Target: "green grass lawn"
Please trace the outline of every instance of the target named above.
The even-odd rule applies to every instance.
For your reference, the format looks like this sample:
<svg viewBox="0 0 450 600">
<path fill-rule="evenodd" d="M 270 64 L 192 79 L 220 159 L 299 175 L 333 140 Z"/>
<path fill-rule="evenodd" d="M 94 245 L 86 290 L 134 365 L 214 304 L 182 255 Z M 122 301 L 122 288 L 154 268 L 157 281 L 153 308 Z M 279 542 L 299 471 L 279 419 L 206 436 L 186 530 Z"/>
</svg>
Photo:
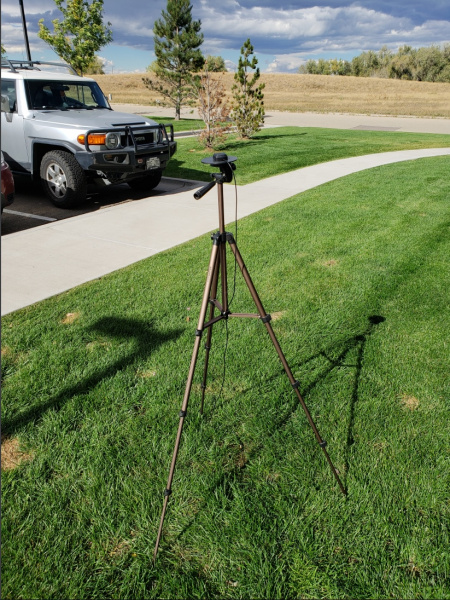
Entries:
<svg viewBox="0 0 450 600">
<path fill-rule="evenodd" d="M 263 325 L 257 320 L 230 319 L 215 326 L 204 417 L 198 414 L 203 352 L 200 357 L 184 431 L 157 566 L 152 565 L 152 556 L 198 318 L 211 243 L 206 235 L 2 319 L 2 435 L 19 441 L 26 460 L 2 476 L 3 598 L 450 598 L 450 413 L 448 381 L 449 281 L 449 156 L 380 167 L 331 182 L 273 206 L 239 222 L 238 244 L 266 310 L 274 315 L 273 328 L 349 494 L 342 496 L 285 375 Z M 237 312 L 255 311 L 246 288 L 238 275 L 231 309 Z M 233 289 L 233 263 L 229 258 L 229 283 Z"/>
<path fill-rule="evenodd" d="M 174 133 L 197 131 L 205 128 L 205 124 L 203 120 L 195 119 L 184 119 L 176 120 L 175 118 L 171 117 L 148 116 L 148 118 L 153 120 L 158 123 L 167 124 L 172 124 L 174 128 Z"/>
<path fill-rule="evenodd" d="M 250 140 L 239 140 L 234 136 L 230 136 L 227 143 L 217 149 L 238 157 L 236 174 L 239 184 L 245 184 L 307 166 L 338 159 L 375 153 L 421 148 L 450 147 L 450 136 L 446 134 L 440 135 L 397 132 L 379 132 L 356 130 L 342 130 L 315 128 L 285 127 L 261 130 Z M 213 151 L 202 148 L 195 136 L 178 140 L 178 151 L 170 161 L 164 172 L 165 176 L 205 181 L 209 181 L 212 169 L 201 163 L 201 159 L 212 155 Z"/>
</svg>

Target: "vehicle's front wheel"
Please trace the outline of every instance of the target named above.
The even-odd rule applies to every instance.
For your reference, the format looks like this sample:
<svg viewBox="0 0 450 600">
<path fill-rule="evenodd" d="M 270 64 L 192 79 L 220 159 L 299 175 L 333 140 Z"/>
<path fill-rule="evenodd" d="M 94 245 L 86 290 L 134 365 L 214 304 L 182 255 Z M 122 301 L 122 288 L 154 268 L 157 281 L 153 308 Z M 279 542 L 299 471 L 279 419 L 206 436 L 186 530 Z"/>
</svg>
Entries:
<svg viewBox="0 0 450 600">
<path fill-rule="evenodd" d="M 59 150 L 54 150 L 45 154 L 42 160 L 40 170 L 40 174 L 43 187 L 46 194 L 55 206 L 63 208 L 69 208 L 78 204 L 86 198 L 87 188 L 86 179 L 83 170 L 73 155 L 68 152 Z"/>
<path fill-rule="evenodd" d="M 143 177 L 132 179 L 127 182 L 130 187 L 134 190 L 139 191 L 150 191 L 157 187 L 161 180 L 162 176 L 162 170 L 157 170 Z"/>
</svg>

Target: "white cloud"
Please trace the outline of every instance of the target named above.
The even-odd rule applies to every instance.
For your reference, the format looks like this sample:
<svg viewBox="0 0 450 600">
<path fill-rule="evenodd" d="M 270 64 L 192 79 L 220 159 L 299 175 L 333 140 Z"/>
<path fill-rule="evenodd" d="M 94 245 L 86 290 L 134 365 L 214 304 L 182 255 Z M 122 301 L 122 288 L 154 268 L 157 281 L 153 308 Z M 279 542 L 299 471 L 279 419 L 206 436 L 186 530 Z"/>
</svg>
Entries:
<svg viewBox="0 0 450 600">
<path fill-rule="evenodd" d="M 284 54 L 275 56 L 275 60 L 270 63 L 264 71 L 266 73 L 289 72 L 296 72 L 301 65 L 305 64 L 306 60 L 302 55 L 298 54 Z"/>
<path fill-rule="evenodd" d="M 229 17 L 229 27 L 224 27 L 223 19 L 217 18 L 213 8 L 208 7 L 202 17 L 202 27 L 206 35 L 211 35 L 217 38 L 228 39 L 241 39 L 249 36 L 253 39 L 264 38 L 268 45 L 278 45 L 288 51 L 289 42 L 293 42 L 300 46 L 307 40 L 325 36 L 329 37 L 351 35 L 374 35 L 396 27 L 402 29 L 411 27 L 411 21 L 406 18 L 395 18 L 380 12 L 356 6 L 335 8 L 314 6 L 308 8 L 287 10 L 267 8 L 263 11 L 259 8 L 240 9 Z"/>
<path fill-rule="evenodd" d="M 450 42 L 450 21 L 441 3 L 430 3 L 426 8 L 422 0 L 397 0 L 391 3 L 379 0 L 327 0 L 311 0 L 312 7 L 306 1 L 282 0 L 222 0 L 218 2 L 210 0 L 191 0 L 193 5 L 192 18 L 201 20 L 205 41 L 202 47 L 204 54 L 221 55 L 232 63 L 236 64 L 242 44 L 250 37 L 257 55 L 265 57 L 264 65 L 260 64 L 262 71 L 296 71 L 302 62 L 310 58 L 329 57 L 343 58 L 356 55 L 367 49 L 378 50 L 385 44 L 394 51 L 401 45 L 406 44 L 416 47 Z M 139 53 L 142 64 L 149 64 L 153 59 L 153 28 L 155 20 L 161 17 L 161 11 L 166 8 L 167 0 L 153 0 L 145 5 L 145 11 L 121 0 L 104 0 L 104 22 L 112 22 L 113 44 L 102 49 L 102 55 L 110 57 L 121 49 L 122 63 L 130 64 L 130 70 L 136 67 L 135 61 L 129 59 L 131 50 Z M 38 58 L 50 48 L 37 37 L 38 20 L 43 17 L 49 27 L 51 18 L 61 16 L 53 0 L 25 0 L 29 39 L 33 57 Z M 21 56 L 24 46 L 19 4 L 17 0 L 2 0 L 2 41 L 10 57 Z"/>
</svg>

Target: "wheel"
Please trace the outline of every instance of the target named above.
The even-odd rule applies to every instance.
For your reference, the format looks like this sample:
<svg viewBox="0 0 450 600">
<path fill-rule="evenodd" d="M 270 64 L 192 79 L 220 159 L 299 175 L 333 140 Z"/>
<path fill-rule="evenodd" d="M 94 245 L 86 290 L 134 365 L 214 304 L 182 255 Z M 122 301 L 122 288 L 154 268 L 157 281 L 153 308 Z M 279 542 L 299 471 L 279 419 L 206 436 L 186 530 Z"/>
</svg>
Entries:
<svg viewBox="0 0 450 600">
<path fill-rule="evenodd" d="M 157 170 L 143 177 L 132 179 L 127 182 L 130 187 L 134 190 L 141 191 L 150 191 L 154 189 L 160 183 L 162 176 L 162 170 Z"/>
<path fill-rule="evenodd" d="M 86 179 L 83 170 L 73 155 L 69 152 L 58 150 L 54 150 L 45 154 L 42 160 L 40 168 L 40 175 L 42 184 L 45 192 L 48 197 L 55 206 L 63 208 L 69 208 L 78 204 L 86 198 L 87 188 Z"/>
</svg>

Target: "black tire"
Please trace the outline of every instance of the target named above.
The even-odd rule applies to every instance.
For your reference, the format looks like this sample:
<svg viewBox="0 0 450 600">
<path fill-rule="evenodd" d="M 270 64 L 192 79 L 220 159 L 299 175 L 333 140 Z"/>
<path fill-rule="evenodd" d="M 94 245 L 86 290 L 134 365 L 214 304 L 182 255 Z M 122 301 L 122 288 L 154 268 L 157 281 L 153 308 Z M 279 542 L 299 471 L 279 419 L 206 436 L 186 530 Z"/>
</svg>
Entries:
<svg viewBox="0 0 450 600">
<path fill-rule="evenodd" d="M 150 191 L 157 187 L 161 181 L 162 175 L 162 170 L 156 170 L 151 173 L 143 177 L 132 179 L 127 182 L 130 187 L 134 190 L 139 191 Z"/>
<path fill-rule="evenodd" d="M 43 188 L 47 196 L 55 206 L 63 208 L 69 208 L 74 206 L 86 199 L 87 189 L 86 179 L 83 170 L 73 155 L 69 152 L 58 150 L 54 150 L 45 154 L 42 160 L 40 168 L 40 175 Z"/>
</svg>

